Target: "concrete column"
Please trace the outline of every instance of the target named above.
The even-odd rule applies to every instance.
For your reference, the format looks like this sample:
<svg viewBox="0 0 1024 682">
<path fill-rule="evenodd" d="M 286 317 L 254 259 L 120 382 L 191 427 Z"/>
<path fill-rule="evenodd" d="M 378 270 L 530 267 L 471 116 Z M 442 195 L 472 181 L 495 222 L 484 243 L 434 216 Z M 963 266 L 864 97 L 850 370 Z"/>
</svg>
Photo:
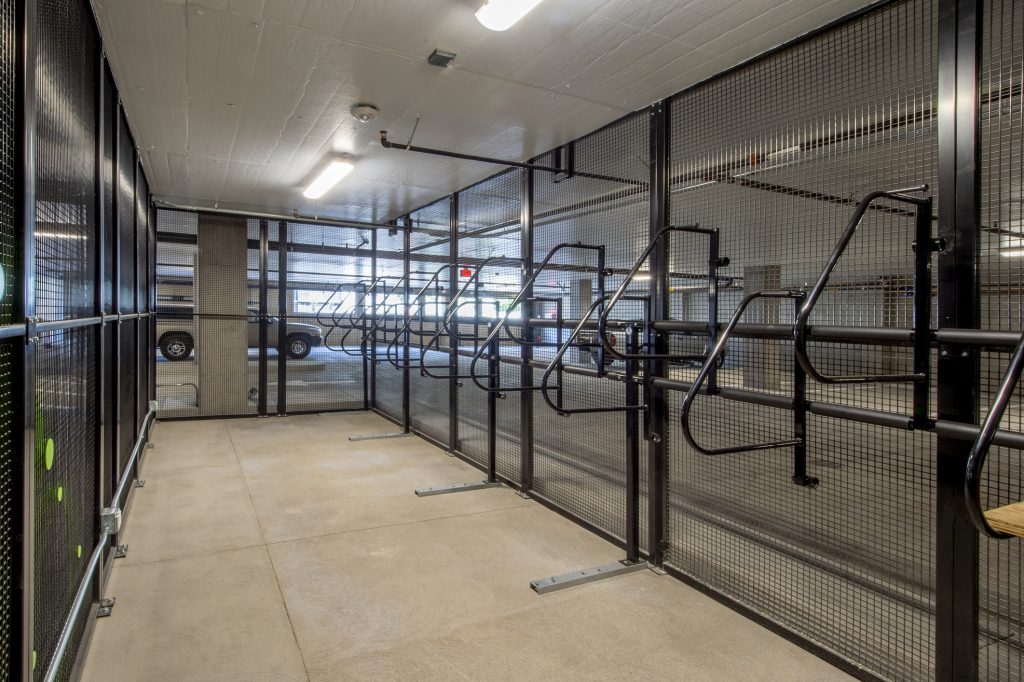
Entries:
<svg viewBox="0 0 1024 682">
<path fill-rule="evenodd" d="M 241 414 L 249 411 L 251 407 L 247 398 L 250 385 L 248 366 L 247 292 L 247 220 L 242 218 L 200 214 L 198 218 L 198 253 L 195 277 L 195 309 L 199 316 L 196 352 L 203 414 Z M 209 316 L 232 316 L 226 319 Z"/>
<path fill-rule="evenodd" d="M 781 370 L 779 358 L 780 342 L 774 339 L 746 339 L 743 344 L 742 361 L 744 385 L 749 388 L 764 390 L 778 390 L 781 386 Z M 744 296 L 759 291 L 778 291 L 781 287 L 781 267 L 777 265 L 744 267 Z M 751 304 L 743 321 L 753 323 L 778 324 L 780 320 L 780 299 L 762 299 Z"/>
</svg>

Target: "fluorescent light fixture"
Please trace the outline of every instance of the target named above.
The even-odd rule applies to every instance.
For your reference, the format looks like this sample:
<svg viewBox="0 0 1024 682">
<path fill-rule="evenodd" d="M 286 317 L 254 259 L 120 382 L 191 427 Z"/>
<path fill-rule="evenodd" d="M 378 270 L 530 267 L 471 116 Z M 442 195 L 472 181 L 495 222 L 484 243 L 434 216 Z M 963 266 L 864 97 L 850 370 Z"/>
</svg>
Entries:
<svg viewBox="0 0 1024 682">
<path fill-rule="evenodd" d="M 303 194 L 306 198 L 313 199 L 317 199 L 322 196 L 343 178 L 353 170 L 354 166 L 350 161 L 342 160 L 333 160 L 327 165 L 306 189 Z"/>
<path fill-rule="evenodd" d="M 1017 258 L 1024 257 L 1024 248 L 1018 248 L 1014 249 L 1001 249 L 999 254 L 1003 257 L 1012 258 Z"/>
<path fill-rule="evenodd" d="M 477 20 L 485 27 L 494 31 L 504 31 L 514 25 L 543 0 L 488 0 L 476 13 Z"/>
<path fill-rule="evenodd" d="M 56 239 L 79 240 L 88 240 L 88 235 L 65 233 L 43 232 L 35 232 L 35 237 L 39 238 Z"/>
</svg>

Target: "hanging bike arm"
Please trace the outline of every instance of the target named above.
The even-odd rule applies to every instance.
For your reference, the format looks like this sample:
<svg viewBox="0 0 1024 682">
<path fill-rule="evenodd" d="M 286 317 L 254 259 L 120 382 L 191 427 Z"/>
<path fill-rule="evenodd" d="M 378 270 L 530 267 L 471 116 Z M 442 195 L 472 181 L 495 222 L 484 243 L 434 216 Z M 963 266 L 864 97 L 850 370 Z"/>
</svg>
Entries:
<svg viewBox="0 0 1024 682">
<path fill-rule="evenodd" d="M 479 342 L 483 340 L 478 334 L 479 316 L 479 308 L 474 316 L 474 331 L 472 336 L 461 335 L 458 330 L 458 311 L 468 303 L 459 302 L 472 285 L 474 292 L 476 305 L 479 306 L 480 273 L 488 266 L 504 264 L 523 266 L 524 262 L 522 258 L 498 257 L 489 257 L 478 264 L 475 270 L 450 301 L 446 309 L 442 326 L 446 334 L 460 341 L 468 341 Z M 455 320 L 455 331 L 453 332 L 450 325 Z"/>
<path fill-rule="evenodd" d="M 389 344 L 386 353 L 386 357 L 396 369 L 412 368 L 408 359 L 400 366 L 397 360 L 398 355 L 397 350 L 398 341 L 407 333 L 415 334 L 421 338 L 427 334 L 422 328 L 424 306 L 422 300 L 432 286 L 436 286 L 442 272 L 457 265 L 451 264 L 444 264 L 436 270 L 410 302 L 409 307 L 418 306 L 416 316 L 406 310 L 405 322 L 396 335 L 394 340 Z M 412 329 L 414 319 L 419 319 L 421 324 L 421 330 Z M 392 359 L 392 349 L 394 349 L 394 355 L 395 359 Z M 420 346 L 422 351 L 422 342 Z"/>
<path fill-rule="evenodd" d="M 990 449 L 1010 400 L 1024 368 L 1024 334 L 1012 354 L 1006 371 L 1000 383 L 995 399 L 989 412 L 981 427 L 970 452 L 966 467 L 965 484 L 965 498 L 968 514 L 972 522 L 979 531 L 993 538 L 1004 539 L 1015 536 L 994 529 L 990 524 L 982 507 L 981 490 L 982 471 Z"/>
<path fill-rule="evenodd" d="M 561 343 L 562 325 L 561 302 L 558 298 L 558 339 L 557 343 L 538 342 L 516 336 L 510 329 L 510 315 L 515 308 L 525 302 L 552 301 L 541 297 L 526 297 L 539 276 L 546 270 L 554 256 L 561 251 L 571 249 L 598 251 L 598 273 L 599 287 L 603 298 L 605 269 L 605 247 L 601 245 L 588 245 L 581 242 L 569 243 L 559 243 L 550 250 L 510 303 L 501 320 L 481 343 L 481 349 L 485 348 L 503 329 L 510 339 L 520 345 L 536 347 L 551 346 L 558 347 Z M 476 367 L 484 352 L 479 348 L 471 360 L 469 377 L 480 390 L 494 390 L 498 392 L 534 390 L 539 390 L 539 387 L 523 387 L 505 388 L 486 385 L 480 381 L 480 377 L 476 372 Z M 524 322 L 527 317 L 523 315 Z"/>
<path fill-rule="evenodd" d="M 614 412 L 644 411 L 646 406 L 638 404 L 619 405 L 604 407 L 576 408 L 565 408 L 562 402 L 562 381 L 555 388 L 559 388 L 558 399 L 553 403 L 549 394 L 549 383 L 551 375 L 556 369 L 560 371 L 562 360 L 566 352 L 572 347 L 594 347 L 600 344 L 578 344 L 574 342 L 595 313 L 601 310 L 609 297 L 602 296 L 593 302 L 571 333 L 567 340 L 560 345 L 554 357 L 543 373 L 540 384 L 541 395 L 547 404 L 561 416 L 568 416 L 574 414 Z M 633 297 L 624 296 L 619 300 L 634 300 Z M 627 326 L 627 333 L 632 335 L 632 328 Z M 636 299 L 646 301 L 648 297 L 636 297 Z"/>
<path fill-rule="evenodd" d="M 330 350 L 335 351 L 343 350 L 343 344 L 341 348 L 336 348 L 330 345 L 329 341 L 331 333 L 339 329 L 341 325 L 338 321 L 337 312 L 346 301 L 351 297 L 357 294 L 357 289 L 368 284 L 368 280 L 361 280 L 350 285 L 344 283 L 339 285 L 316 313 L 315 319 L 320 326 L 326 328 L 327 330 L 323 338 L 323 345 Z M 346 286 L 353 286 L 352 290 L 346 293 L 334 308 L 330 317 L 330 322 L 324 322 L 322 318 L 322 314 L 328 304 L 341 289 Z"/>
<path fill-rule="evenodd" d="M 388 276 L 378 276 L 361 294 L 353 307 L 351 312 L 347 314 L 348 327 L 342 336 L 340 341 L 340 345 L 338 349 L 346 354 L 354 357 L 363 356 L 362 348 L 363 344 L 362 337 L 360 340 L 360 351 L 357 353 L 346 350 L 346 342 L 352 332 L 358 328 L 361 332 L 365 332 L 366 328 L 366 310 L 365 301 L 377 287 L 384 283 Z M 338 329 L 342 326 L 335 315 L 332 315 L 332 320 Z M 357 316 L 355 311 L 361 308 L 363 313 Z M 356 321 L 356 317 L 358 317 L 358 327 Z"/>
<path fill-rule="evenodd" d="M 641 360 L 705 360 L 708 352 L 714 345 L 717 332 L 717 308 L 718 268 L 729 265 L 729 258 L 719 258 L 719 234 L 717 229 L 700 228 L 697 224 L 684 226 L 668 226 L 660 230 L 645 249 L 609 301 L 599 318 L 597 335 L 605 352 L 620 360 L 634 359 Z M 708 336 L 705 352 L 698 355 L 659 354 L 642 352 L 629 354 L 617 350 L 608 338 L 607 329 L 608 318 L 612 310 L 625 296 L 626 290 L 656 247 L 665 240 L 666 244 L 671 232 L 678 232 L 705 235 L 709 237 L 708 254 Z"/>
<path fill-rule="evenodd" d="M 363 323 L 360 328 L 363 332 L 360 341 L 360 354 L 369 361 L 382 362 L 384 359 L 372 358 L 367 344 L 372 339 L 375 346 L 378 332 L 382 332 L 386 341 L 388 331 L 398 331 L 385 329 L 383 325 L 387 322 L 389 309 L 396 309 L 399 304 L 389 304 L 388 299 L 397 292 L 399 288 L 403 287 L 408 275 L 404 274 L 398 277 L 394 285 L 384 293 L 382 301 L 371 306 L 370 313 L 370 325 L 368 334 L 365 326 L 366 312 L 365 308 L 361 319 Z M 382 311 L 382 315 L 378 316 L 378 310 Z"/>
<path fill-rule="evenodd" d="M 794 347 L 797 360 L 806 373 L 820 383 L 837 384 L 896 382 L 915 382 L 914 399 L 914 420 L 916 428 L 928 428 L 928 400 L 930 360 L 931 262 L 931 252 L 942 249 L 940 244 L 931 238 L 932 202 L 931 197 L 917 197 L 906 193 L 927 191 L 928 184 L 904 189 L 873 192 L 865 196 L 859 203 L 818 278 L 797 313 L 794 329 Z M 815 368 L 808 355 L 807 348 L 809 319 L 836 268 L 872 203 L 881 199 L 910 204 L 916 208 L 914 249 L 915 253 L 913 347 L 913 372 L 908 374 L 883 374 L 840 376 L 825 374 Z"/>
<path fill-rule="evenodd" d="M 732 334 L 747 308 L 756 300 L 766 298 L 793 300 L 796 306 L 800 306 L 805 295 L 803 291 L 797 290 L 765 291 L 748 294 L 740 303 L 709 356 L 705 361 L 698 375 L 684 397 L 680 413 L 681 432 L 688 444 L 699 453 L 706 456 L 719 456 L 743 452 L 794 447 L 794 465 L 793 482 L 801 486 L 816 487 L 819 480 L 806 474 L 806 381 L 802 368 L 794 362 L 793 408 L 795 437 L 787 440 L 714 448 L 707 448 L 697 443 L 690 425 L 691 410 L 696 397 L 724 351 Z M 717 388 L 709 388 L 708 395 L 718 394 Z"/>
</svg>

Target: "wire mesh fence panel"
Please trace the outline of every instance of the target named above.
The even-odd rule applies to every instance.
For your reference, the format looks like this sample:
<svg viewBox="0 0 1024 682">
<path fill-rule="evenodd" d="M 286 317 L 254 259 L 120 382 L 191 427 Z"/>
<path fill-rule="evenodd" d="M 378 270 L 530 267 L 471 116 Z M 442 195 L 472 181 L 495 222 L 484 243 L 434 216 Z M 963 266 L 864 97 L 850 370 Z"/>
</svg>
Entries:
<svg viewBox="0 0 1024 682">
<path fill-rule="evenodd" d="M 156 290 L 156 327 L 157 347 L 154 353 L 156 365 L 156 380 L 155 391 L 160 417 L 200 416 L 201 408 L 198 370 L 194 352 L 197 325 L 194 311 L 195 271 L 198 252 L 197 231 L 197 216 L 190 213 L 160 210 L 157 214 Z"/>
<path fill-rule="evenodd" d="M 449 414 L 452 368 L 452 343 L 438 323 L 451 297 L 451 266 L 447 266 L 451 252 L 451 213 L 450 200 L 446 197 L 411 214 L 410 259 L 410 282 L 420 283 L 417 290 L 432 282 L 420 303 L 422 308 L 416 312 L 424 322 L 416 323 L 411 343 L 416 350 L 412 352 L 410 376 L 410 418 L 413 429 L 444 445 L 449 443 L 450 433 Z"/>
<path fill-rule="evenodd" d="M 381 331 L 368 336 L 375 361 L 373 369 L 375 380 L 375 407 L 399 424 L 404 421 L 403 395 L 403 368 L 413 360 L 405 357 L 404 336 L 394 332 L 388 333 L 388 329 L 400 329 L 405 325 L 399 323 L 408 312 L 405 306 L 404 285 L 393 293 L 389 293 L 400 281 L 404 274 L 405 236 L 402 230 L 391 232 L 377 231 L 376 270 L 372 273 L 373 277 L 359 280 L 351 299 L 352 312 L 348 314 L 351 320 L 358 320 L 358 314 L 373 312 L 369 319 L 380 323 Z M 353 331 L 350 337 L 353 352 L 357 353 L 361 331 Z M 409 278 L 410 292 L 416 287 L 418 280 Z"/>
<path fill-rule="evenodd" d="M 15 564 L 14 539 L 17 532 L 16 487 L 16 454 L 14 450 L 14 354 L 17 341 L 5 341 L 0 344 L 0 450 L 0 669 L 12 670 L 11 646 L 15 616 L 12 609 L 15 588 L 14 577 Z M 0 324 L 13 324 L 15 284 L 18 280 L 15 204 L 17 157 L 13 144 L 7 144 L 0 150 L 0 271 Z M 6 139 L 13 139 L 16 128 L 16 98 L 17 94 L 16 71 L 16 8 L 13 0 L 4 0 L 0 5 L 0 25 L 3 37 L 0 42 L 0 131 Z"/>
<path fill-rule="evenodd" d="M 149 309 L 149 271 L 150 267 L 149 230 L 149 194 L 148 183 L 140 166 L 137 176 L 136 189 L 136 289 L 135 296 L 137 313 L 146 313 Z M 137 383 L 137 400 L 135 434 L 139 433 L 149 408 L 150 374 L 147 368 L 152 354 L 150 339 L 150 321 L 148 317 L 138 319 L 136 349 L 134 361 L 137 371 L 134 378 Z"/>
<path fill-rule="evenodd" d="M 96 328 L 45 332 L 37 345 L 34 417 L 35 432 L 34 453 L 35 497 L 35 626 L 36 676 L 40 679 L 49 664 L 97 537 L 96 487 L 98 480 L 94 447 L 96 440 Z M 67 680 L 86 619 L 74 625 L 74 635 L 60 677 Z"/>
<path fill-rule="evenodd" d="M 979 242 L 980 328 L 1020 332 L 1024 326 L 1024 228 L 1020 198 L 1024 181 L 1021 159 L 1024 130 L 1022 114 L 1022 91 L 1024 80 L 1024 4 L 1018 0 L 984 0 L 982 10 L 980 67 L 978 84 L 980 176 L 980 229 Z M 984 537 L 980 540 L 979 591 L 980 607 L 979 678 L 991 680 L 1017 680 L 1024 676 L 1024 609 L 1022 605 L 1021 543 L 1018 539 L 999 541 Z M 1019 502 L 1024 498 L 1021 451 L 992 447 L 982 475 L 982 501 L 986 510 Z M 999 353 L 982 353 L 980 360 L 980 393 L 981 417 L 986 416 L 1006 367 L 1007 356 Z M 1000 425 L 1015 432 L 1023 429 L 1020 389 L 1015 393 Z"/>
<path fill-rule="evenodd" d="M 538 163 L 567 167 L 567 177 L 537 172 L 534 181 L 534 267 L 559 244 L 577 243 L 603 247 L 603 253 L 592 249 L 562 249 L 536 281 L 532 318 L 579 320 L 589 316 L 593 324 L 601 310 L 594 303 L 617 288 L 649 242 L 649 114 L 642 111 L 575 142 L 571 153 L 547 154 Z M 625 511 L 626 433 L 624 412 L 557 415 L 538 392 L 534 399 L 534 486 L 537 493 L 587 522 L 621 539 L 624 535 Z M 606 408 L 625 404 L 624 384 L 586 376 L 552 373 L 549 397 L 566 408 Z M 594 371 L 599 361 L 598 339 L 592 326 L 584 329 L 563 357 L 564 365 Z M 535 360 L 551 362 L 558 344 L 568 342 L 572 324 L 566 324 L 561 334 L 553 327 L 535 327 L 535 336 L 545 344 L 534 349 Z M 610 312 L 611 319 L 642 319 L 647 302 L 628 300 Z M 642 282 L 630 296 L 647 297 L 649 282 Z M 621 372 L 623 365 L 607 357 L 607 368 Z M 537 371 L 534 382 L 540 383 L 542 373 Z"/>
<path fill-rule="evenodd" d="M 364 360 L 360 345 L 361 333 L 351 332 L 353 319 L 358 315 L 357 300 L 372 278 L 372 252 L 370 231 L 290 223 L 288 229 L 287 314 L 286 340 L 287 396 L 289 412 L 363 408 Z M 271 345 L 277 344 L 278 328 L 272 324 L 270 331 Z M 273 291 L 271 311 L 278 310 Z M 271 377 L 275 377 L 276 365 L 275 361 L 270 368 Z"/>
<path fill-rule="evenodd" d="M 36 78 L 35 225 L 36 272 L 35 289 L 36 315 L 43 320 L 62 320 L 95 315 L 97 174 L 96 147 L 98 41 L 88 3 L 77 0 L 47 0 L 36 3 L 36 69 L 47 78 Z M 42 332 L 35 346 L 35 401 L 25 408 L 32 411 L 35 428 L 34 456 L 35 498 L 34 654 L 37 679 L 47 670 L 96 539 L 96 442 L 97 328 Z M 75 622 L 69 651 L 76 651 L 86 619 Z M 60 680 L 70 677 L 70 663 L 60 667 Z"/>
<path fill-rule="evenodd" d="M 457 319 L 460 351 L 458 375 L 469 376 L 473 357 L 480 349 L 490 330 L 489 325 L 497 323 L 520 288 L 523 267 L 520 261 L 522 245 L 521 235 L 522 171 L 513 168 L 460 191 L 458 199 L 458 309 L 452 311 Z M 488 418 L 487 393 L 480 390 L 472 380 L 462 379 L 456 389 L 459 421 L 457 450 L 481 466 L 487 466 L 488 452 L 487 440 Z M 519 433 L 517 427 L 510 430 L 507 426 L 518 424 L 519 400 L 499 401 L 497 410 L 506 427 L 496 442 L 496 459 L 502 462 L 500 469 L 518 474 Z M 488 363 L 481 352 L 474 371 L 481 379 L 481 383 L 487 383 Z"/>
<path fill-rule="evenodd" d="M 860 199 L 871 192 L 929 185 L 933 199 L 936 173 L 936 5 L 930 0 L 895 2 L 679 95 L 671 100 L 670 221 L 718 229 L 729 266 L 721 270 L 720 317 L 725 322 L 745 294 L 808 287 L 817 279 Z M 934 438 L 814 416 L 807 422 L 808 471 L 822 482 L 814 489 L 792 484 L 792 447 L 707 458 L 686 445 L 679 430 L 680 395 L 671 394 L 669 565 L 878 676 L 902 679 L 929 679 L 933 664 Z M 914 208 L 881 200 L 868 210 L 812 314 L 811 324 L 909 328 L 913 320 Z M 706 448 L 793 439 L 792 411 L 702 396 L 692 408 L 694 436 Z M 717 378 L 720 385 L 776 396 L 793 396 L 793 343 L 779 338 L 732 339 Z M 808 349 L 812 362 L 825 374 L 850 375 L 912 372 L 910 349 L 816 342 Z M 808 398 L 901 414 L 911 414 L 911 386 L 892 383 L 830 386 L 808 381 Z M 670 292 L 671 317 L 690 321 L 706 320 L 706 295 L 700 280 L 693 291 L 680 282 Z M 769 300 L 750 307 L 743 322 L 793 326 L 793 301 Z M 701 271 L 699 252 L 673 253 L 672 269 L 682 274 Z M 692 382 L 696 366 L 674 365 L 670 377 Z M 736 106 L 754 100 L 758 107 Z M 704 341 L 689 339 L 698 350 Z"/>
</svg>

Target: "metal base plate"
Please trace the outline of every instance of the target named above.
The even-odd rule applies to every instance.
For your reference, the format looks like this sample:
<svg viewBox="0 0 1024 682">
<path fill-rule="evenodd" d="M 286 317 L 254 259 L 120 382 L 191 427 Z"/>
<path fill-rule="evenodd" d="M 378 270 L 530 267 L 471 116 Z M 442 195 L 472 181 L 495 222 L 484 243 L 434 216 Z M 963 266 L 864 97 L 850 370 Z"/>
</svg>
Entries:
<svg viewBox="0 0 1024 682">
<path fill-rule="evenodd" d="M 534 580 L 530 584 L 531 588 L 539 594 L 544 594 L 637 571 L 648 569 L 647 562 L 628 563 L 624 560 L 614 563 L 595 567 L 546 578 Z"/>
<path fill-rule="evenodd" d="M 384 433 L 349 436 L 348 441 L 361 441 L 383 439 L 398 438 L 411 437 L 415 434 L 404 432 L 395 432 L 391 433 Z"/>
<path fill-rule="evenodd" d="M 483 489 L 501 487 L 503 483 L 497 482 L 492 482 L 483 481 L 479 482 L 456 484 L 447 486 L 433 487 L 415 490 L 415 494 L 420 497 Z"/>
<path fill-rule="evenodd" d="M 109 598 L 105 598 L 100 600 L 96 616 L 97 618 L 110 616 L 116 603 L 116 598 L 113 597 Z"/>
</svg>

